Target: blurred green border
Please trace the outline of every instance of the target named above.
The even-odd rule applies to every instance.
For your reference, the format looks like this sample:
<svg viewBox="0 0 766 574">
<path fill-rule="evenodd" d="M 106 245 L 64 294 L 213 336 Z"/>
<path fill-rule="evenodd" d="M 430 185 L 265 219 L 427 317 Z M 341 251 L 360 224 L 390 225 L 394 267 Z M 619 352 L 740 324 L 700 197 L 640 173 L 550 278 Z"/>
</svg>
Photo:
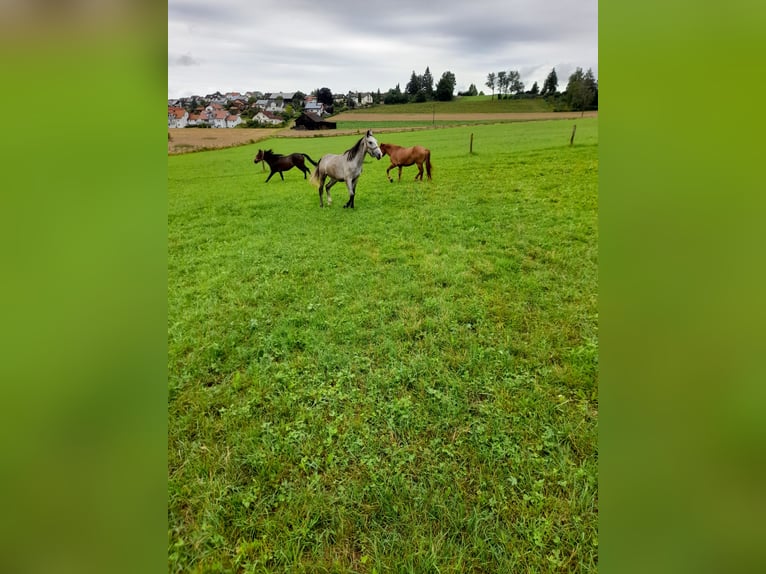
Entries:
<svg viewBox="0 0 766 574">
<path fill-rule="evenodd" d="M 763 565 L 764 372 L 763 361 L 763 174 L 762 54 L 766 6 L 755 3 L 601 3 L 599 15 L 600 161 L 600 569 L 604 572 L 754 572 Z M 0 232 L 2 238 L 3 388 L 0 549 L 2 571 L 146 572 L 166 569 L 166 133 L 161 116 L 166 90 L 166 5 L 144 9 L 128 18 L 89 31 L 35 22 L 29 34 L 5 35 L 0 50 L 6 86 L 13 86 L 15 113 L 5 113 L 0 149 L 4 167 Z"/>
<path fill-rule="evenodd" d="M 762 57 L 766 7 L 742 2 L 719 4 L 688 2 L 601 3 L 599 12 L 600 164 L 600 568 L 603 572 L 680 573 L 755 571 L 764 564 L 763 488 L 764 418 L 763 317 L 764 267 L 762 263 L 764 188 L 762 169 L 764 121 L 758 105 L 763 81 Z"/>
<path fill-rule="evenodd" d="M 7 572 L 150 572 L 167 570 L 166 309 L 166 129 L 164 125 L 167 33 L 165 7 L 126 6 L 117 18 L 82 25 L 62 6 L 54 22 L 43 13 L 14 28 L 7 19 L 0 51 L 6 97 L 0 152 L 4 166 L 0 206 L 3 280 L 0 289 L 3 321 L 0 378 L 3 382 L 3 415 L 0 419 L 0 506 L 0 570 Z"/>
</svg>

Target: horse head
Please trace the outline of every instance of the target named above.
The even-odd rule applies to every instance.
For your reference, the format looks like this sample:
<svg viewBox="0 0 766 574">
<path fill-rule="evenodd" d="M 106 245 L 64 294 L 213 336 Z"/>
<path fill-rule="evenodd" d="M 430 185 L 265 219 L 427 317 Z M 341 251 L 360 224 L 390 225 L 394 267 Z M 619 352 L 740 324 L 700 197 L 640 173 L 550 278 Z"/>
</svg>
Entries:
<svg viewBox="0 0 766 574">
<path fill-rule="evenodd" d="M 366 146 L 366 150 L 370 155 L 378 160 L 380 160 L 383 155 L 376 139 L 373 135 L 371 130 L 368 130 L 365 137 Z"/>
<path fill-rule="evenodd" d="M 259 149 L 254 159 L 254 163 L 256 164 L 263 160 L 264 158 L 264 154 L 263 150 Z"/>
</svg>

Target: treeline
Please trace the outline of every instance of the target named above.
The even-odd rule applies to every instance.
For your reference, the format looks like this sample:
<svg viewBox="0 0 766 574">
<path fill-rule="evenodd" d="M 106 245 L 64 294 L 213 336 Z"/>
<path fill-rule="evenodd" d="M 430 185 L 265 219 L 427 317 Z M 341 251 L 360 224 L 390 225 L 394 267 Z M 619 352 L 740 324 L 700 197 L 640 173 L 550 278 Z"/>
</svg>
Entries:
<svg viewBox="0 0 766 574">
<path fill-rule="evenodd" d="M 575 110 L 591 110 L 598 109 L 598 83 L 590 68 L 585 72 L 579 67 L 570 75 L 565 91 L 559 91 L 559 82 L 555 67 L 550 71 L 541 89 L 536 80 L 527 91 L 519 73 L 515 70 L 488 73 L 485 86 L 491 90 L 493 99 L 543 98 L 552 103 L 556 111 Z M 444 72 L 435 86 L 433 77 L 428 66 L 422 75 L 413 72 L 403 91 L 398 85 L 381 95 L 380 91 L 373 95 L 374 103 L 394 104 L 433 101 L 448 101 L 453 98 L 456 81 L 455 75 L 449 71 Z M 467 91 L 456 94 L 460 96 L 469 96 L 484 95 L 483 91 L 479 92 L 473 83 Z"/>
<path fill-rule="evenodd" d="M 383 104 L 394 104 L 414 102 L 439 101 L 450 101 L 453 96 L 456 83 L 455 75 L 449 71 L 445 71 L 434 87 L 434 79 L 428 66 L 424 73 L 419 75 L 414 70 L 403 92 L 398 83 L 395 88 L 389 89 L 382 97 Z"/>
<path fill-rule="evenodd" d="M 573 110 L 574 111 L 598 109 L 598 84 L 590 67 L 585 73 L 579 66 L 569 77 L 566 88 L 562 93 L 558 89 L 559 81 L 554 67 L 544 81 L 542 90 L 535 81 L 528 91 L 524 90 L 525 86 L 521 79 L 518 71 L 506 71 L 492 72 L 487 75 L 485 86 L 491 89 L 493 99 L 497 90 L 497 99 L 512 99 L 541 97 L 554 104 L 554 110 L 559 111 Z"/>
</svg>

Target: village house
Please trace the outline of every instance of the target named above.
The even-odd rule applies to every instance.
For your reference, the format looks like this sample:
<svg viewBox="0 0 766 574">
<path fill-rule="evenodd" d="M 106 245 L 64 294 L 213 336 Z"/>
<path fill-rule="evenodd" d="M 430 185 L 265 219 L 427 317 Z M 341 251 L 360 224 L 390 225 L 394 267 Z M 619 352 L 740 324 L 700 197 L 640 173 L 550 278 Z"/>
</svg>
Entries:
<svg viewBox="0 0 766 574">
<path fill-rule="evenodd" d="M 241 113 L 247 106 L 247 102 L 243 99 L 239 98 L 229 102 L 229 110 L 236 109 Z"/>
<path fill-rule="evenodd" d="M 175 128 L 183 128 L 187 126 L 189 117 L 189 113 L 183 108 L 177 107 L 168 107 L 168 127 Z"/>
<path fill-rule="evenodd" d="M 260 110 L 276 113 L 281 113 L 285 111 L 286 106 L 291 105 L 295 93 L 287 93 L 277 92 L 268 95 L 261 99 L 257 100 L 256 104 Z"/>
<path fill-rule="evenodd" d="M 277 92 L 264 94 L 254 91 L 240 92 L 232 91 L 224 93 L 217 92 L 203 96 L 193 96 L 176 99 L 168 99 L 168 127 L 200 127 L 231 128 L 245 124 L 252 117 L 252 123 L 267 126 L 276 126 L 285 124 L 284 114 L 291 105 L 297 92 Z M 306 95 L 303 101 L 295 104 L 295 112 L 305 112 L 295 126 L 299 129 L 334 129 L 335 123 L 324 121 L 333 108 L 317 101 L 316 95 Z M 346 94 L 333 94 L 334 102 L 342 107 L 357 107 L 371 105 L 373 101 L 373 94 L 369 92 L 356 92 L 350 91 Z"/>
<path fill-rule="evenodd" d="M 304 111 L 313 113 L 317 115 L 317 116 L 321 116 L 325 115 L 325 107 L 323 103 L 317 102 L 314 97 L 313 101 L 309 101 L 304 104 Z"/>
<path fill-rule="evenodd" d="M 190 126 L 195 126 L 205 124 L 207 123 L 207 115 L 205 112 L 204 116 L 200 113 L 193 113 L 189 115 L 188 124 Z"/>
<path fill-rule="evenodd" d="M 227 119 L 229 115 L 228 111 L 220 110 L 216 110 L 208 115 L 210 125 L 214 128 L 227 128 Z"/>
<path fill-rule="evenodd" d="M 373 104 L 373 98 L 371 93 L 367 92 L 357 92 L 349 91 L 346 97 L 346 103 L 349 107 L 354 108 L 367 106 Z"/>
<path fill-rule="evenodd" d="M 272 112 L 262 110 L 253 116 L 253 121 L 263 125 L 270 125 L 274 126 L 279 125 L 283 122 L 283 118 L 280 116 Z"/>
</svg>

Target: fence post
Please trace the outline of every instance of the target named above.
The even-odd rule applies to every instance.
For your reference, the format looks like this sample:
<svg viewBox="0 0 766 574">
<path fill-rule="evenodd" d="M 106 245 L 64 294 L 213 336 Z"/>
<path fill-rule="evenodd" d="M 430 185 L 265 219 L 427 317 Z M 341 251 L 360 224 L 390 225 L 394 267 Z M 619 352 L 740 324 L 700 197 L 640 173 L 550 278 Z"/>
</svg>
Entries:
<svg viewBox="0 0 766 574">
<path fill-rule="evenodd" d="M 573 127 L 572 133 L 570 138 L 570 142 L 569 145 L 572 146 L 575 135 L 576 129 L 576 123 Z"/>
<path fill-rule="evenodd" d="M 469 150 L 470 154 L 473 154 L 473 143 L 474 135 L 472 132 L 470 135 L 470 146 Z"/>
</svg>

